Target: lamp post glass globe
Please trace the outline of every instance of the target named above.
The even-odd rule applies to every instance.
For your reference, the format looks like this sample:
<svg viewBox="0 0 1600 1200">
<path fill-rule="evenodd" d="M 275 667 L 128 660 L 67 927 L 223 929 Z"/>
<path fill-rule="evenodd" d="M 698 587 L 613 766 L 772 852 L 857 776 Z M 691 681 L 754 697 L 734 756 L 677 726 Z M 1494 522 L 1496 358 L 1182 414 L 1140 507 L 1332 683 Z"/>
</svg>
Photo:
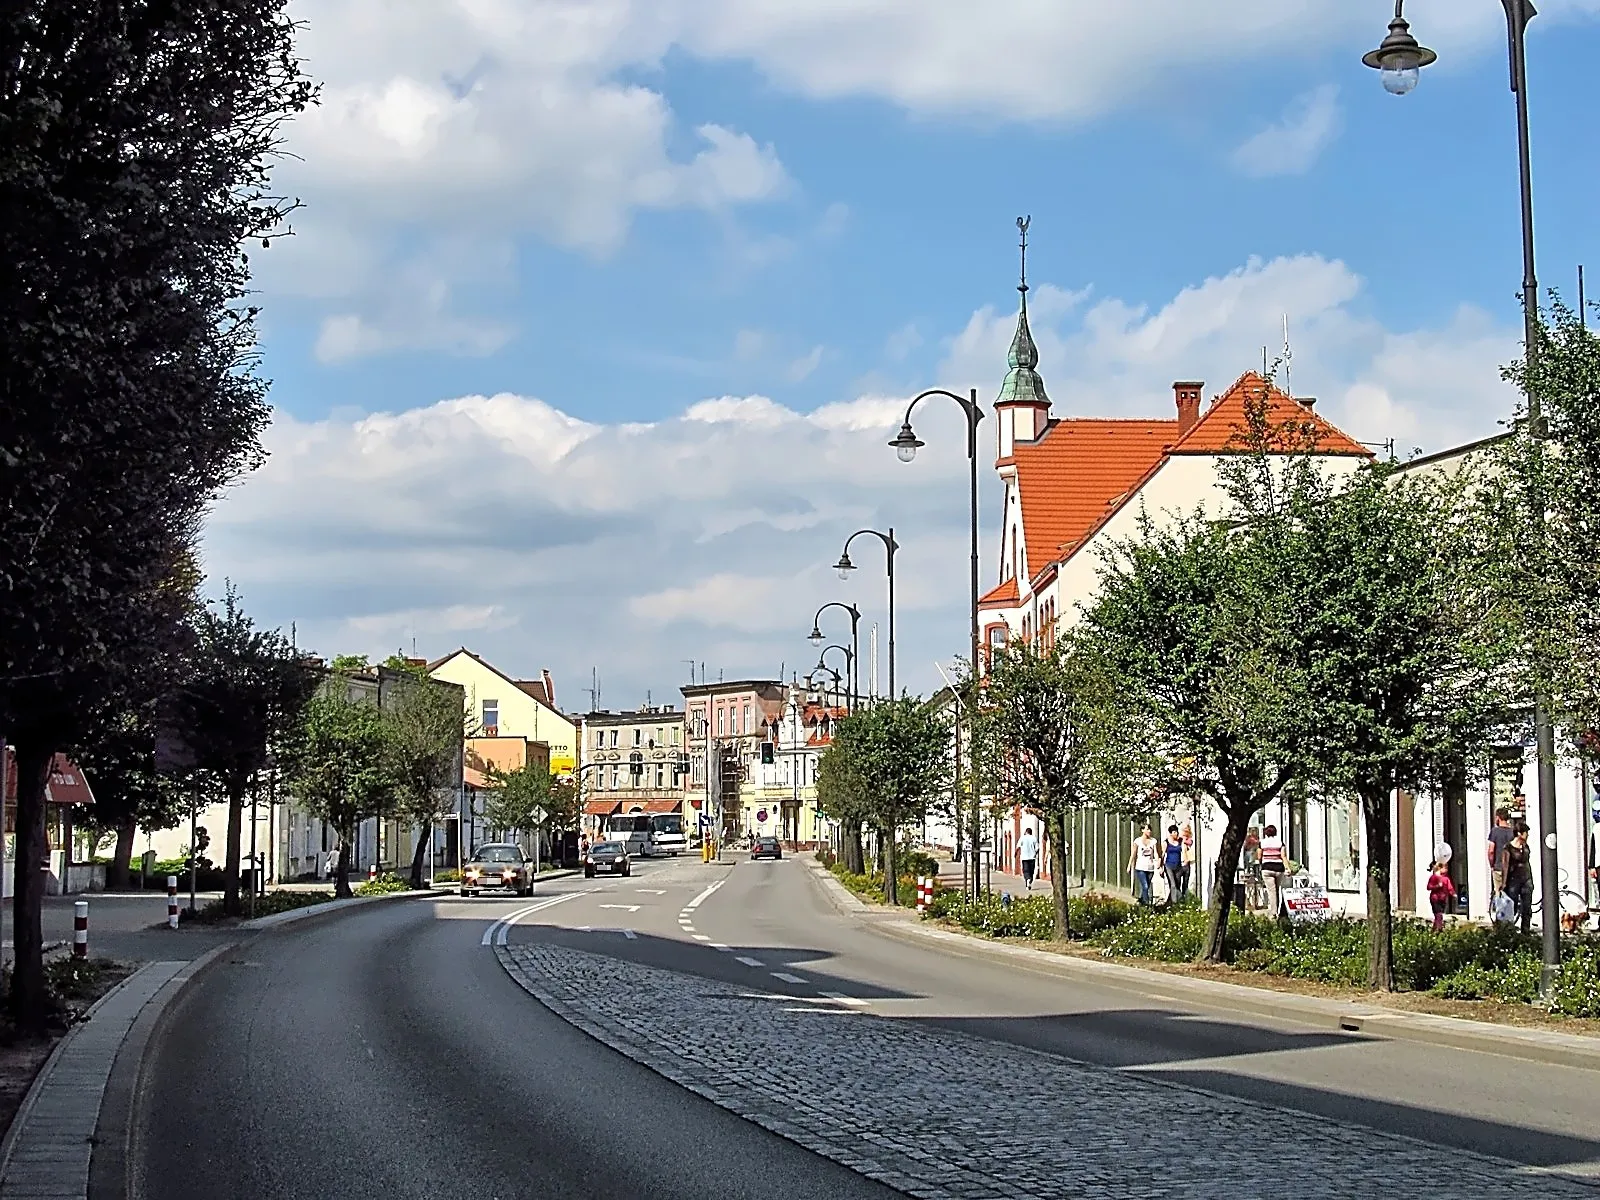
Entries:
<svg viewBox="0 0 1600 1200">
<path fill-rule="evenodd" d="M 835 566 L 839 578 L 846 581 L 849 579 L 851 571 L 855 569 L 854 565 L 849 558 L 847 554 L 844 554 Z"/>
<path fill-rule="evenodd" d="M 823 635 L 820 630 L 814 626 L 814 628 L 808 636 L 808 640 L 814 645 L 820 645 L 823 640 Z M 847 570 L 844 574 L 848 576 Z"/>
<path fill-rule="evenodd" d="M 1364 64 L 1379 71 L 1382 85 L 1389 94 L 1403 96 L 1414 90 L 1420 80 L 1420 69 L 1437 61 L 1437 54 L 1419 43 L 1411 33 L 1409 25 L 1397 9 L 1395 19 L 1390 23 L 1388 35 L 1379 47 L 1363 56 Z"/>
<path fill-rule="evenodd" d="M 896 438 L 888 444 L 895 448 L 900 461 L 909 463 L 915 459 L 917 450 L 925 444 L 916 437 L 909 422 L 905 422 Z"/>
<path fill-rule="evenodd" d="M 1387 92 L 1393 95 L 1402 96 L 1414 90 L 1420 79 L 1420 69 L 1416 64 L 1406 67 L 1384 66 L 1380 75 L 1382 85 Z"/>
</svg>

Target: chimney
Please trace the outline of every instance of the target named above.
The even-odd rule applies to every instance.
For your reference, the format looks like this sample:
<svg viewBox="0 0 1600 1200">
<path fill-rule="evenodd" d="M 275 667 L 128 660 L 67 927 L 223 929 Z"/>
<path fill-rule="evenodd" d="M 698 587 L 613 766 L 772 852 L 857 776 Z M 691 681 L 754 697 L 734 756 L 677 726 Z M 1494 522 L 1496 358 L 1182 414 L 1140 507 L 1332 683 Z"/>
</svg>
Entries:
<svg viewBox="0 0 1600 1200">
<path fill-rule="evenodd" d="M 1298 402 L 1308 410 L 1314 410 L 1317 402 L 1317 397 L 1299 397 Z"/>
<path fill-rule="evenodd" d="M 1203 381 L 1177 381 L 1173 385 L 1178 417 L 1179 437 L 1186 435 L 1198 422 L 1200 417 L 1201 396 L 1205 385 Z"/>
</svg>

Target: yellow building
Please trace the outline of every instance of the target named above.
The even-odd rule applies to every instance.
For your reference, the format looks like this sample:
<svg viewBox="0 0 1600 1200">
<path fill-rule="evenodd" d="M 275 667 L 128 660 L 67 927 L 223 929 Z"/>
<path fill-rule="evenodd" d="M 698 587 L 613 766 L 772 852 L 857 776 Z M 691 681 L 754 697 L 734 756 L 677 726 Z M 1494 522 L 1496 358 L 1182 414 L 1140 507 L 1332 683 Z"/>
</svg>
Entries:
<svg viewBox="0 0 1600 1200">
<path fill-rule="evenodd" d="M 554 707 L 553 681 L 548 671 L 542 671 L 538 680 L 515 680 L 464 647 L 429 665 L 430 677 L 459 685 L 465 690 L 470 734 L 481 738 L 524 738 L 528 743 L 542 742 L 549 746 L 549 769 L 554 773 L 571 772 L 577 765 L 578 725 Z"/>
</svg>

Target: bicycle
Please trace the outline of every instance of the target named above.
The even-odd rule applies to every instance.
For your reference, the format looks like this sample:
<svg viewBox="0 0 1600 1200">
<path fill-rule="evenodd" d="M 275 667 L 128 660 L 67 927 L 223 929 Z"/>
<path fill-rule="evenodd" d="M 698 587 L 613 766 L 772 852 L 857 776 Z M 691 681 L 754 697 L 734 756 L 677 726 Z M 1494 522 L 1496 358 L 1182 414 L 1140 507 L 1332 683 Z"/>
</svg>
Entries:
<svg viewBox="0 0 1600 1200">
<path fill-rule="evenodd" d="M 1596 925 L 1596 918 L 1600 916 L 1600 907 L 1592 906 L 1587 896 L 1569 886 L 1569 872 L 1560 868 L 1558 893 L 1561 904 L 1560 922 L 1562 931 L 1568 933 L 1578 933 L 1587 925 Z M 1531 912 L 1536 917 L 1542 914 L 1544 898 L 1542 894 L 1531 902 Z"/>
</svg>

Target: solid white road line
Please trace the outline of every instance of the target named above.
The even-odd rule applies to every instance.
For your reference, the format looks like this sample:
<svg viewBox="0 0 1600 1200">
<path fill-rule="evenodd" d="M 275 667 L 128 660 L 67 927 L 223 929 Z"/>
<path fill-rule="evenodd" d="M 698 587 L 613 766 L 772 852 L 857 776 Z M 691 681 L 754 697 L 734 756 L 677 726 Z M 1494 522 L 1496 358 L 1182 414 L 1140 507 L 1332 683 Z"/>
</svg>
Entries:
<svg viewBox="0 0 1600 1200">
<path fill-rule="evenodd" d="M 742 964 L 754 968 L 759 968 L 764 966 L 763 961 L 750 957 L 740 956 L 735 960 Z"/>
<path fill-rule="evenodd" d="M 726 944 L 716 943 L 711 943 L 711 948 L 712 948 L 720 952 L 731 952 L 732 948 Z"/>
<path fill-rule="evenodd" d="M 700 934 L 693 934 L 694 940 L 704 942 L 709 942 L 710 940 L 709 935 Z"/>
<path fill-rule="evenodd" d="M 771 972 L 772 976 L 784 982 L 795 985 L 803 985 L 809 982 L 805 979 L 785 972 Z"/>
<path fill-rule="evenodd" d="M 685 906 L 685 911 L 693 911 L 724 884 L 725 879 L 712 883 Z"/>
<path fill-rule="evenodd" d="M 825 998 L 841 1003 L 852 1006 L 866 1006 L 869 1002 L 863 999 L 850 997 L 844 995 L 836 992 L 825 991 L 820 993 Z"/>
<path fill-rule="evenodd" d="M 527 906 L 495 921 L 484 932 L 480 944 L 485 946 L 492 945 L 505 945 L 509 928 L 525 916 L 542 911 L 584 893 L 571 893 L 553 897 L 532 905 Z"/>
</svg>

